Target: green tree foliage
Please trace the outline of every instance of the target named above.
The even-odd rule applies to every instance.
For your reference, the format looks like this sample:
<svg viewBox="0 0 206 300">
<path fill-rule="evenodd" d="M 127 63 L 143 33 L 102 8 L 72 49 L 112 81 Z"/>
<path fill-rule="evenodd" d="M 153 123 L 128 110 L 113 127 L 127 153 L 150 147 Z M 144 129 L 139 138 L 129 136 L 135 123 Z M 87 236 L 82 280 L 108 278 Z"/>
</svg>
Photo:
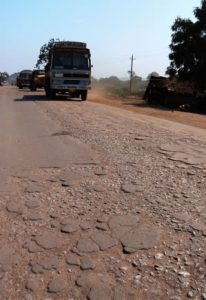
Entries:
<svg viewBox="0 0 206 300">
<path fill-rule="evenodd" d="M 172 40 L 170 46 L 171 52 L 169 55 L 170 61 L 170 65 L 167 69 L 166 73 L 171 76 L 177 76 L 181 79 L 188 80 L 194 83 L 196 87 L 202 90 L 206 89 L 206 0 L 202 0 L 201 6 L 194 10 L 194 14 L 196 18 L 196 22 L 193 22 L 189 19 L 182 19 L 178 17 L 175 21 L 172 27 Z"/>
<path fill-rule="evenodd" d="M 121 84 L 121 80 L 117 77 L 115 76 L 111 76 L 108 78 L 101 78 L 99 79 L 99 83 L 103 86 L 119 86 Z"/>
<path fill-rule="evenodd" d="M 52 47 L 53 46 L 55 42 L 59 41 L 59 39 L 50 39 L 48 43 L 43 45 L 40 49 L 40 51 L 38 59 L 36 65 L 37 68 L 41 68 L 39 67 L 44 66 L 48 63 L 49 56 L 49 52 Z"/>
<path fill-rule="evenodd" d="M 109 76 L 111 77 L 96 79 L 97 78 L 92 78 L 92 84 L 93 88 L 104 93 L 121 97 L 126 97 L 131 94 L 130 93 L 130 80 L 122 80 L 116 76 Z M 140 76 L 135 75 L 133 78 L 133 87 L 132 91 L 134 95 L 137 95 L 142 96 L 144 92 L 147 85 L 147 81 L 143 80 Z"/>
</svg>

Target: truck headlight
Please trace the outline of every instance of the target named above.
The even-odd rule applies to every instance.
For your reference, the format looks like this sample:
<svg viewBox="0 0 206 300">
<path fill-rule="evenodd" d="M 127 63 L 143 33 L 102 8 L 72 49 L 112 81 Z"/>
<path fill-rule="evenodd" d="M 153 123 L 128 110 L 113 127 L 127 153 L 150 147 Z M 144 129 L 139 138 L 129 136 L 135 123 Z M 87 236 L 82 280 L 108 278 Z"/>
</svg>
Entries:
<svg viewBox="0 0 206 300">
<path fill-rule="evenodd" d="M 83 80 L 82 79 L 81 84 L 87 86 L 85 85 L 90 85 L 91 83 L 91 81 L 89 80 Z"/>
</svg>

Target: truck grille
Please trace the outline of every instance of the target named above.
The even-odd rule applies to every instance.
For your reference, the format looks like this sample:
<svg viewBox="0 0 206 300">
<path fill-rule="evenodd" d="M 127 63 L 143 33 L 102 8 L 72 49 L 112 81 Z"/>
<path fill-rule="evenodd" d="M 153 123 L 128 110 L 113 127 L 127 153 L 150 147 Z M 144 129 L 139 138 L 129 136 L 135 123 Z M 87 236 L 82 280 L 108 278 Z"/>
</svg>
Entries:
<svg viewBox="0 0 206 300">
<path fill-rule="evenodd" d="M 80 82 L 80 80 L 64 80 L 64 84 L 71 84 L 78 85 Z"/>
<path fill-rule="evenodd" d="M 75 78 L 89 78 L 90 77 L 89 74 L 75 74 L 69 73 L 71 74 L 64 74 L 63 76 L 67 78 L 69 77 L 72 78 L 70 77 Z"/>
</svg>

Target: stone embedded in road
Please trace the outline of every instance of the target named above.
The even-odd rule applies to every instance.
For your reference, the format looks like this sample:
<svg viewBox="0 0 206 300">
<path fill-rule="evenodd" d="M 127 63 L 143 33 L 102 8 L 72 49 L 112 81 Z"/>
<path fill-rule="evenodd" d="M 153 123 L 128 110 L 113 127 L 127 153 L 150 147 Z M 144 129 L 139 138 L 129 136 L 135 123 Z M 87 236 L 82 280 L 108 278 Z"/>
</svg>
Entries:
<svg viewBox="0 0 206 300">
<path fill-rule="evenodd" d="M 80 266 L 82 270 L 86 270 L 95 269 L 95 265 L 96 266 L 94 261 L 89 257 L 85 256 L 83 256 L 80 260 Z"/>
<path fill-rule="evenodd" d="M 99 249 L 98 245 L 91 240 L 92 239 L 86 238 L 85 239 L 81 239 L 77 242 L 77 246 L 76 247 L 78 250 L 79 251 L 83 253 L 90 253 L 99 251 Z"/>
<path fill-rule="evenodd" d="M 39 211 L 35 211 L 37 212 L 33 212 L 29 214 L 24 216 L 23 218 L 26 222 L 26 220 L 31 221 L 35 221 L 42 220 L 42 217 Z"/>
<path fill-rule="evenodd" d="M 47 181 L 54 182 L 58 182 L 59 180 L 58 176 L 53 176 L 49 178 L 47 178 Z"/>
<path fill-rule="evenodd" d="M 103 176 L 107 174 L 107 171 L 104 169 L 99 169 L 95 171 L 94 174 L 98 176 Z"/>
<path fill-rule="evenodd" d="M 8 212 L 14 213 L 21 214 L 23 213 L 24 207 L 21 203 L 15 202 L 10 202 L 9 204 L 8 202 L 7 208 Z"/>
<path fill-rule="evenodd" d="M 145 140 L 146 137 L 144 136 L 137 136 L 133 139 L 137 140 L 142 141 L 140 140 Z"/>
<path fill-rule="evenodd" d="M 32 193 L 37 193 L 44 192 L 46 191 L 46 187 L 43 185 L 37 184 L 35 183 L 29 186 L 25 189 L 25 192 Z"/>
<path fill-rule="evenodd" d="M 60 223 L 62 224 L 60 225 L 69 225 L 78 224 L 76 219 L 69 218 L 65 218 L 63 219 L 62 219 Z"/>
<path fill-rule="evenodd" d="M 119 239 L 123 236 L 127 234 L 128 232 L 132 230 L 132 227 L 128 226 L 119 226 L 112 228 L 112 230 L 111 234 L 114 238 Z"/>
<path fill-rule="evenodd" d="M 61 247 L 61 243 L 59 239 L 54 235 L 50 233 L 46 233 L 42 234 L 39 234 L 35 236 L 33 240 L 38 244 L 36 245 L 38 245 L 46 250 L 57 248 Z"/>
<path fill-rule="evenodd" d="M 65 225 L 61 227 L 61 231 L 64 233 L 72 233 L 78 231 L 80 228 L 78 224 L 68 224 L 66 225 Z"/>
<path fill-rule="evenodd" d="M 74 246 L 70 249 L 73 254 L 78 254 L 76 255 L 81 256 L 82 255 L 82 251 L 81 253 L 77 248 L 77 247 Z"/>
<path fill-rule="evenodd" d="M 4 244 L 0 249 L 0 270 L 4 270 L 8 269 L 11 265 L 16 263 L 19 259 L 19 257 L 16 253 L 14 247 L 11 245 Z"/>
<path fill-rule="evenodd" d="M 120 240 L 124 248 L 125 252 L 131 253 L 141 249 L 148 249 L 152 248 L 157 244 L 159 239 L 160 233 L 159 229 L 155 228 L 154 226 L 144 225 L 140 225 L 140 226 L 129 232 L 124 236 L 120 238 Z"/>
<path fill-rule="evenodd" d="M 93 188 L 94 191 L 97 192 L 104 192 L 106 190 L 104 186 L 99 185 L 95 185 Z"/>
<path fill-rule="evenodd" d="M 91 286 L 90 280 L 89 280 L 87 275 L 85 276 L 86 275 L 82 275 L 78 277 L 76 281 L 76 285 L 80 287 Z"/>
<path fill-rule="evenodd" d="M 48 292 L 53 293 L 57 293 L 63 291 L 66 287 L 66 281 L 61 278 L 55 277 L 57 278 L 54 278 L 49 282 L 48 287 Z"/>
<path fill-rule="evenodd" d="M 33 292 L 37 291 L 39 289 L 39 285 L 37 281 L 33 280 L 28 280 L 26 283 L 25 287 L 27 287 L 25 288 Z"/>
<path fill-rule="evenodd" d="M 89 278 L 88 278 L 88 274 L 86 273 L 87 275 L 82 275 L 78 277 L 76 281 L 76 285 L 79 287 L 81 287 L 81 291 L 83 298 L 83 299 L 87 299 L 87 297 L 86 297 L 90 291 L 92 284 Z"/>
<path fill-rule="evenodd" d="M 124 248 L 124 252 L 130 254 L 135 252 L 138 250 L 135 248 L 133 248 L 125 246 Z"/>
<path fill-rule="evenodd" d="M 59 216 L 57 212 L 51 211 L 50 213 L 49 211 L 49 216 L 53 219 L 58 219 Z"/>
<path fill-rule="evenodd" d="M 67 264 L 72 265 L 80 266 L 80 260 L 76 255 L 70 254 L 67 258 L 66 260 Z"/>
<path fill-rule="evenodd" d="M 127 290 L 122 286 L 119 285 L 115 287 L 114 290 L 114 300 L 126 300 L 131 299 L 127 296 L 129 296 L 129 294 Z M 131 294 L 130 295 L 131 297 Z"/>
<path fill-rule="evenodd" d="M 160 146 L 160 149 L 165 152 L 163 153 L 169 156 L 170 160 L 176 161 L 180 161 L 187 164 L 192 165 L 205 165 L 206 163 L 206 148 L 199 145 L 197 146 L 182 142 L 177 142 L 179 143 L 168 144 L 164 144 Z"/>
<path fill-rule="evenodd" d="M 60 229 L 60 225 L 58 221 L 56 220 L 51 220 L 50 223 L 51 228 L 56 228 Z"/>
<path fill-rule="evenodd" d="M 29 242 L 24 245 L 24 249 L 25 247 L 30 253 L 34 253 L 41 252 L 44 250 L 33 241 L 31 241 Z"/>
<path fill-rule="evenodd" d="M 145 190 L 144 186 L 140 185 L 136 185 L 136 192 L 144 192 Z"/>
<path fill-rule="evenodd" d="M 200 221 L 194 220 L 192 221 L 191 221 L 190 225 L 192 228 L 196 230 L 205 232 L 206 231 L 206 227 L 205 223 Z"/>
<path fill-rule="evenodd" d="M 77 184 L 76 183 L 76 182 L 71 180 L 69 181 L 68 179 L 67 181 L 63 181 L 62 184 L 63 187 L 71 187 Z"/>
<path fill-rule="evenodd" d="M 174 216 L 176 218 L 179 220 L 186 222 L 190 221 L 192 217 L 191 216 L 191 215 L 186 212 L 182 211 L 182 212 L 175 213 Z"/>
<path fill-rule="evenodd" d="M 139 218 L 137 216 L 131 215 L 117 215 L 119 216 L 114 216 L 110 218 L 109 223 L 109 227 L 112 229 L 119 226 L 134 226 L 139 222 Z"/>
<path fill-rule="evenodd" d="M 111 287 L 103 283 L 97 283 L 99 284 L 94 285 L 91 289 L 88 295 L 88 299 L 91 300 L 111 300 L 113 296 L 112 289 Z"/>
<path fill-rule="evenodd" d="M 46 270 L 58 269 L 61 264 L 61 262 L 57 256 L 55 256 L 53 257 L 44 259 L 38 262 L 38 264 Z"/>
<path fill-rule="evenodd" d="M 137 186 L 133 184 L 129 183 L 126 183 L 121 186 L 121 190 L 126 193 L 135 193 L 137 189 Z"/>
<path fill-rule="evenodd" d="M 82 179 L 82 175 L 79 173 L 72 171 L 68 171 L 70 170 L 66 171 L 63 174 L 59 175 L 59 180 L 62 181 L 62 186 L 68 187 L 66 186 L 72 186 L 79 185 L 79 183 L 80 183 Z"/>
<path fill-rule="evenodd" d="M 14 177 L 19 178 L 25 178 L 29 177 L 30 173 L 30 170 L 25 169 L 23 170 L 15 171 L 17 172 L 13 174 Z"/>
<path fill-rule="evenodd" d="M 36 274 L 43 274 L 44 272 L 44 271 L 43 267 L 36 263 L 32 263 L 31 266 L 31 271 Z"/>
<path fill-rule="evenodd" d="M 81 229 L 83 230 L 87 230 L 92 228 L 93 227 L 91 223 L 87 222 L 84 222 L 80 224 Z"/>
<path fill-rule="evenodd" d="M 91 234 L 91 239 L 99 246 L 100 250 L 104 251 L 105 250 L 112 247 L 117 245 L 118 243 L 118 241 L 106 233 L 102 232 L 97 232 L 92 235 Z"/>
<path fill-rule="evenodd" d="M 35 300 L 33 296 L 30 294 L 24 294 L 21 299 L 22 300 Z"/>
<path fill-rule="evenodd" d="M 82 178 L 82 174 L 79 173 L 75 171 L 69 170 L 64 171 L 61 175 L 60 173 L 59 178 L 61 181 L 72 180 L 81 180 Z"/>
<path fill-rule="evenodd" d="M 107 224 L 108 223 L 97 223 L 96 228 L 100 230 L 105 231 L 109 230 L 109 228 Z"/>
<path fill-rule="evenodd" d="M 97 222 L 100 223 L 107 223 L 109 219 L 109 216 L 107 215 L 103 215 L 99 217 L 98 216 Z"/>
<path fill-rule="evenodd" d="M 29 200 L 28 199 L 25 203 L 25 206 L 30 209 L 32 209 L 36 208 L 40 206 L 40 203 L 37 201 L 33 199 Z"/>
</svg>

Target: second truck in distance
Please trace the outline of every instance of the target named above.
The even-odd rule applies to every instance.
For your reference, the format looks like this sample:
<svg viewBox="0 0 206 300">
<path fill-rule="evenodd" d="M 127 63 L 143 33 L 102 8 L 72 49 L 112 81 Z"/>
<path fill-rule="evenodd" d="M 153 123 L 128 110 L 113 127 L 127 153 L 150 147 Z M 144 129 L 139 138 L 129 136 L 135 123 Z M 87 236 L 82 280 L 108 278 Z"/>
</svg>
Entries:
<svg viewBox="0 0 206 300">
<path fill-rule="evenodd" d="M 79 42 L 67 42 L 55 42 L 49 53 L 49 59 L 48 63 L 45 68 L 45 87 L 46 95 L 51 98 L 55 97 L 57 93 L 68 94 L 72 97 L 79 98 L 80 96 L 82 100 L 86 100 L 88 91 L 91 87 L 91 58 L 90 51 L 87 47 L 85 43 Z"/>
</svg>

